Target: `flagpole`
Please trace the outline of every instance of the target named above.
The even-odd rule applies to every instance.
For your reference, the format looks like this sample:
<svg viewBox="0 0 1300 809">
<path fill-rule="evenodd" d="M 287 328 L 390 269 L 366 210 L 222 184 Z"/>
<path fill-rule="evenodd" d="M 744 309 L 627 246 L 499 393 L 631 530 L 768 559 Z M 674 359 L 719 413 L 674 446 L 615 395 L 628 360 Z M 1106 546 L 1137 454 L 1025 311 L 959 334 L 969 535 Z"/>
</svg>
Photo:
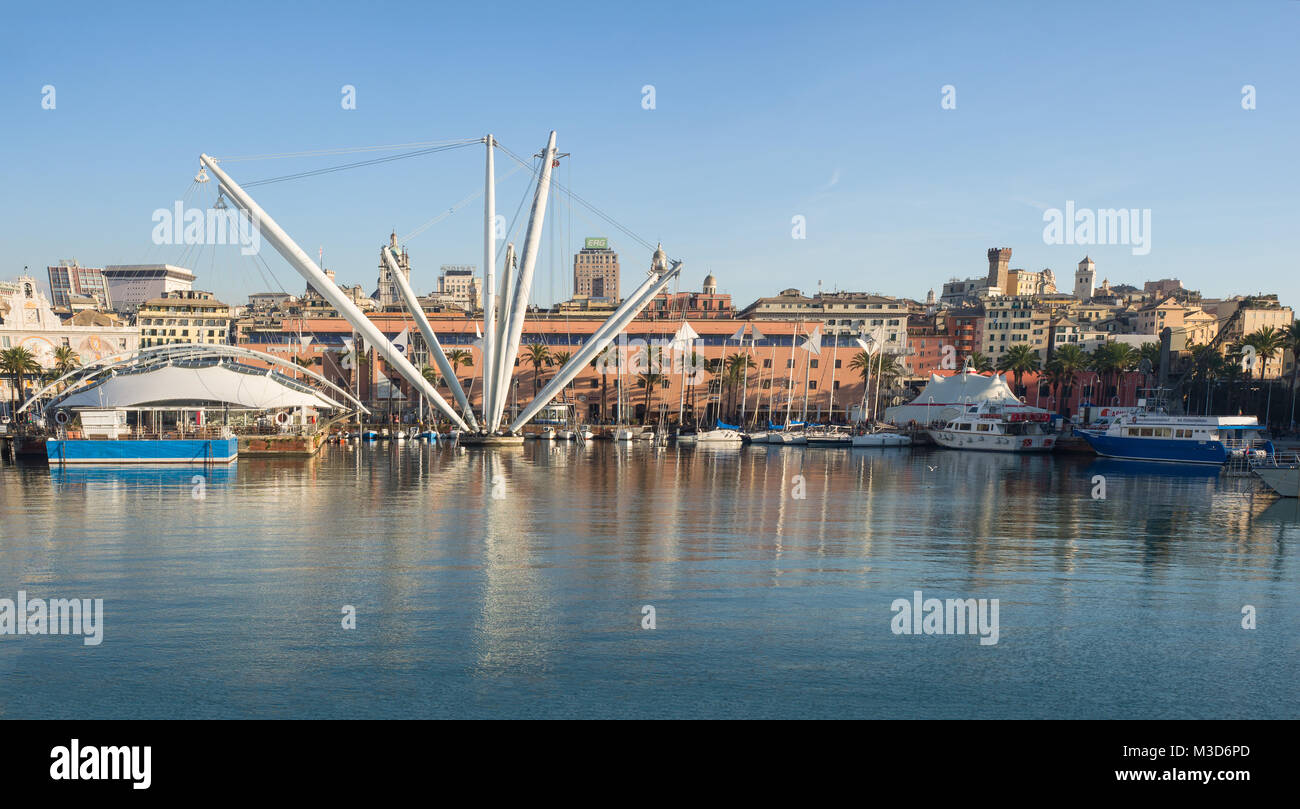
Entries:
<svg viewBox="0 0 1300 809">
<path fill-rule="evenodd" d="M 813 348 L 810 336 L 806 341 L 805 350 L 808 352 L 805 358 L 805 388 L 801 416 L 801 421 L 806 426 L 807 407 L 809 387 L 809 377 L 811 361 L 813 354 Z"/>
</svg>

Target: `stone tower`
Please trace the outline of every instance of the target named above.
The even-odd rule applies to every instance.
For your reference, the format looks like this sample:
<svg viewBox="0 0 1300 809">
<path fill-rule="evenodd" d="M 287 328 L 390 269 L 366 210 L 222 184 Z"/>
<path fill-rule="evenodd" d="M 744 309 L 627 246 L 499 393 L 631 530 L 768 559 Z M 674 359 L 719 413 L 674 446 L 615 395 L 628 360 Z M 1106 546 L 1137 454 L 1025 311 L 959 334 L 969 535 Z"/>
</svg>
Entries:
<svg viewBox="0 0 1300 809">
<path fill-rule="evenodd" d="M 1010 294 L 1008 287 L 1010 280 L 1009 275 L 1010 271 L 1009 264 L 1012 253 L 1011 248 L 990 248 L 987 252 L 989 263 L 988 286 L 997 286 L 1003 294 Z"/>
<path fill-rule="evenodd" d="M 1078 266 L 1075 277 L 1074 295 L 1082 301 L 1087 301 L 1092 298 L 1095 285 L 1095 264 L 1089 257 L 1085 256 Z"/>
</svg>

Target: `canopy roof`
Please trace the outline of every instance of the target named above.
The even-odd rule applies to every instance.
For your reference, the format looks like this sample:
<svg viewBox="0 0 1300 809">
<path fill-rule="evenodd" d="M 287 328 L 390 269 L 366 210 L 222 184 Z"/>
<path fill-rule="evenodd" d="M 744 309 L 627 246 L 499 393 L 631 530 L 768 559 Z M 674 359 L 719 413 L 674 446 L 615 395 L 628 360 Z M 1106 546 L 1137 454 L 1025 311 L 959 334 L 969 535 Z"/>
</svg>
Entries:
<svg viewBox="0 0 1300 809">
<path fill-rule="evenodd" d="M 983 375 L 970 370 L 947 377 L 932 374 L 929 381 L 916 399 L 907 404 L 887 408 L 885 412 L 886 420 L 895 424 L 902 425 L 914 421 L 922 425 L 941 420 L 949 420 L 964 411 L 965 407 L 985 401 L 1006 402 L 1020 402 L 1006 382 L 1003 374 Z"/>
<path fill-rule="evenodd" d="M 225 406 L 254 409 L 310 407 L 321 409 L 343 409 L 343 405 L 320 392 L 276 372 L 228 361 L 203 361 L 163 365 L 140 371 L 116 372 L 99 382 L 68 395 L 58 405 L 65 408 L 88 407 L 187 406 L 201 404 L 205 406 Z"/>
</svg>

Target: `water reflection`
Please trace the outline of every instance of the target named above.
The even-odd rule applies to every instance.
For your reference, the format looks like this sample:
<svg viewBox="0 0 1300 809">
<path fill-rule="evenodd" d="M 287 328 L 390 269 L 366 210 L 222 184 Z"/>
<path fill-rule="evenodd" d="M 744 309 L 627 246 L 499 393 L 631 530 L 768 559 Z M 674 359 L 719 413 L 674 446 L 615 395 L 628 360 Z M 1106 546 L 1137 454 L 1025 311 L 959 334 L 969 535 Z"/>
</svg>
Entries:
<svg viewBox="0 0 1300 809">
<path fill-rule="evenodd" d="M 1297 663 L 1294 645 L 1277 634 L 1242 635 L 1233 618 L 1242 603 L 1255 604 L 1278 625 L 1294 625 L 1297 564 L 1287 551 L 1300 533 L 1297 501 L 1272 498 L 1251 480 L 1220 477 L 1217 470 L 1062 457 L 908 449 L 821 449 L 789 446 L 665 449 L 642 443 L 531 442 L 517 447 L 468 449 L 414 443 L 330 445 L 310 461 L 247 459 L 216 469 L 0 466 L 0 589 L 92 590 L 114 606 L 112 631 L 99 658 L 73 658 L 66 647 L 26 643 L 21 650 L 31 681 L 14 669 L 18 646 L 0 643 L 0 662 L 17 677 L 0 697 L 7 715 L 187 715 L 280 715 L 295 705 L 306 715 L 622 715 L 674 715 L 701 706 L 702 715 L 972 715 L 1159 715 L 1176 701 L 1166 683 L 1251 680 L 1251 690 L 1192 696 L 1198 715 L 1262 715 L 1298 707 L 1280 672 Z M 1003 640 L 992 651 L 961 642 L 908 643 L 889 633 L 889 602 L 914 590 L 1003 600 Z M 115 702 L 103 709 L 86 683 L 115 681 Z M 337 615 L 344 604 L 357 608 L 357 630 L 342 632 Z M 642 604 L 658 609 L 659 629 L 639 629 Z M 193 499 L 194 474 L 204 475 L 205 498 Z M 966 693 L 962 683 L 985 684 L 984 698 Z M 1093 497 L 1098 474 L 1105 479 L 1105 498 Z"/>
</svg>

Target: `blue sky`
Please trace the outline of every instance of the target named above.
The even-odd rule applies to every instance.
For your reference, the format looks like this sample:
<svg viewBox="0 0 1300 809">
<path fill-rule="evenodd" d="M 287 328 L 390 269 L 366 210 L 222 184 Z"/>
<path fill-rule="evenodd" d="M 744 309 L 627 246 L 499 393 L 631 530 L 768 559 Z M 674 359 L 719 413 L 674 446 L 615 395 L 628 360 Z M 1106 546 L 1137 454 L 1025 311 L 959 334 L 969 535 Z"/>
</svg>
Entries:
<svg viewBox="0 0 1300 809">
<path fill-rule="evenodd" d="M 1300 305 L 1296 252 L 1300 126 L 1300 1 L 1263 0 L 1238 3 L 928 3 L 382 4 L 161 4 L 151 8 L 24 4 L 7 9 L 0 89 L 0 278 L 74 257 L 86 266 L 181 260 L 185 248 L 152 245 L 152 212 L 182 199 L 197 170 L 198 153 L 231 156 L 475 137 L 490 131 L 513 152 L 532 155 L 554 128 L 567 159 L 558 179 L 630 229 L 687 262 L 681 286 L 695 288 L 710 270 L 740 305 L 786 287 L 864 290 L 920 298 L 950 278 L 985 274 L 987 247 L 1012 246 L 1014 267 L 1055 269 L 1064 287 L 1085 252 L 1113 284 L 1174 276 L 1209 296 L 1266 291 Z M 252 189 L 255 197 L 313 257 L 320 248 L 341 282 L 374 286 L 379 248 L 392 228 L 406 235 L 482 186 L 482 150 L 466 149 Z M 539 261 L 534 298 L 543 303 L 569 292 L 572 253 L 585 235 L 607 235 L 621 255 L 626 291 L 649 263 L 648 251 L 559 197 Z M 1151 252 L 1137 257 L 1128 246 L 1045 245 L 1043 209 L 1080 207 L 1152 209 Z M 477 200 L 408 241 L 417 291 L 432 290 L 440 264 L 481 264 L 481 202 Z M 268 287 L 300 291 L 303 281 L 267 246 L 271 280 L 233 247 L 185 256 L 205 287 L 234 302 Z M 361 159 L 347 156 L 227 164 L 236 180 L 248 181 Z M 497 210 L 510 217 L 525 190 L 523 172 L 501 182 Z M 341 109 L 341 86 L 356 87 L 357 109 Z M 940 109 L 941 86 L 956 88 L 956 109 Z M 1256 87 L 1256 110 L 1241 108 L 1244 84 Z M 790 238 L 795 215 L 806 217 L 807 239 Z M 41 109 L 43 86 L 55 86 L 56 109 Z M 655 110 L 642 109 L 642 86 L 655 87 Z"/>
</svg>

